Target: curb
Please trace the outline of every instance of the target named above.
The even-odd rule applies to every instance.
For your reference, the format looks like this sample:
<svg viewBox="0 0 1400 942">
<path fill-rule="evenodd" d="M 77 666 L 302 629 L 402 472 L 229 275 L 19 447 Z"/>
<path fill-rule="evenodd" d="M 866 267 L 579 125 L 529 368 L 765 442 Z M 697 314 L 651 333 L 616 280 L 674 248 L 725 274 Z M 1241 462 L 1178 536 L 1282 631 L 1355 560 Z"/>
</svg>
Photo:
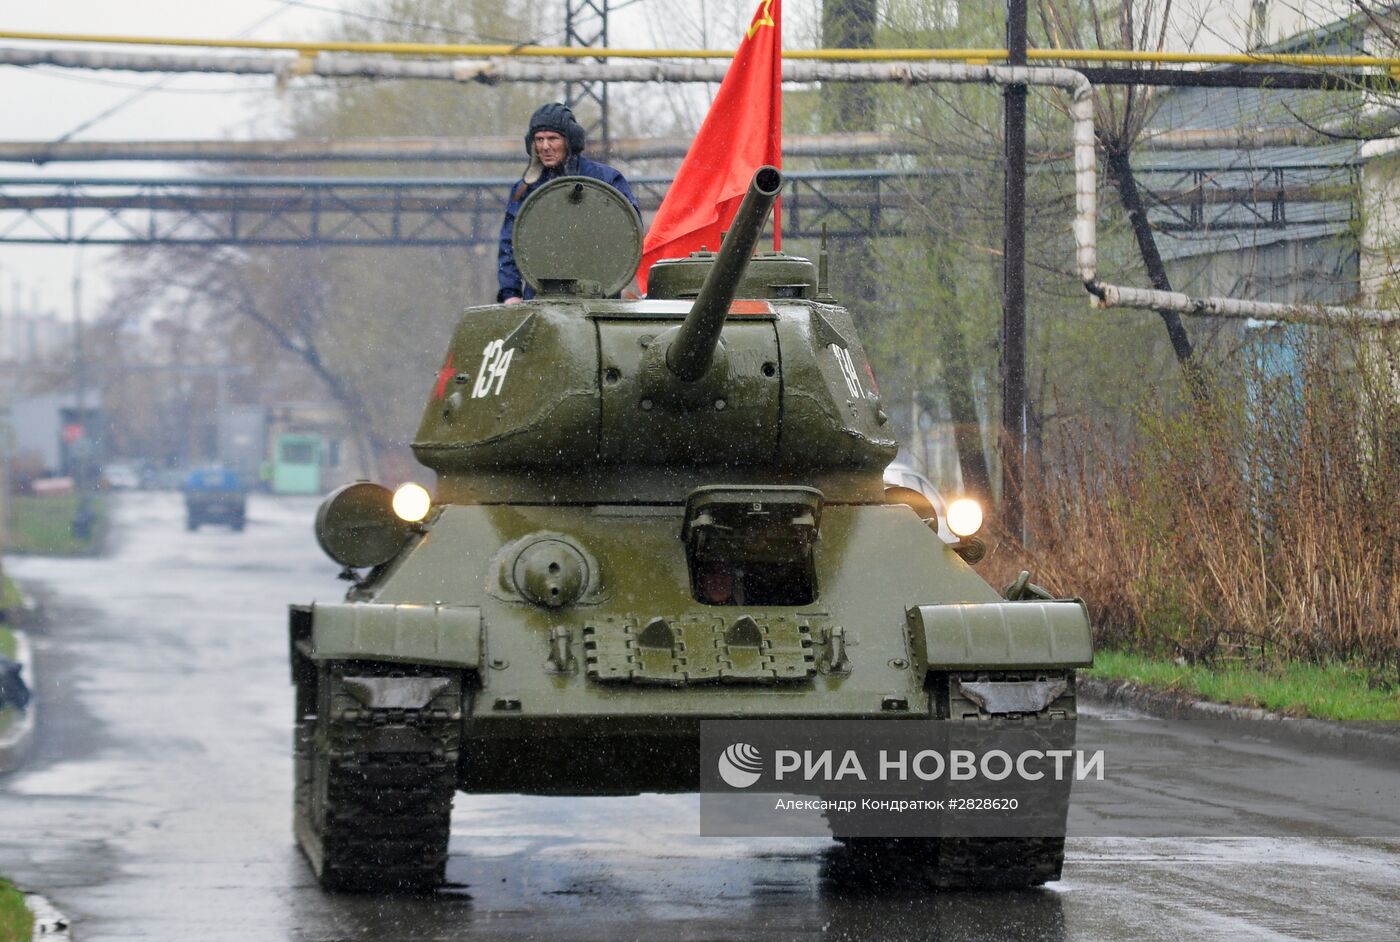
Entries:
<svg viewBox="0 0 1400 942">
<path fill-rule="evenodd" d="M 21 675 L 31 692 L 31 699 L 26 709 L 18 712 L 17 721 L 0 735 L 0 774 L 12 771 L 20 766 L 32 744 L 38 711 L 36 690 L 30 644 L 25 633 L 18 630 L 12 630 L 18 646 L 16 660 L 21 666 Z"/>
<path fill-rule="evenodd" d="M 1351 722 L 1294 717 L 1271 711 L 1196 699 L 1182 692 L 1140 686 L 1128 681 L 1081 677 L 1077 681 L 1077 690 L 1087 698 L 1103 704 L 1128 707 L 1159 718 L 1267 723 L 1278 738 L 1302 746 L 1343 751 L 1362 750 L 1383 752 L 1388 755 L 1400 754 L 1400 732 L 1392 723 L 1359 721 Z"/>
<path fill-rule="evenodd" d="M 70 921 L 45 898 L 36 894 L 25 894 L 24 901 L 33 916 L 32 942 L 69 942 L 71 925 Z"/>
</svg>

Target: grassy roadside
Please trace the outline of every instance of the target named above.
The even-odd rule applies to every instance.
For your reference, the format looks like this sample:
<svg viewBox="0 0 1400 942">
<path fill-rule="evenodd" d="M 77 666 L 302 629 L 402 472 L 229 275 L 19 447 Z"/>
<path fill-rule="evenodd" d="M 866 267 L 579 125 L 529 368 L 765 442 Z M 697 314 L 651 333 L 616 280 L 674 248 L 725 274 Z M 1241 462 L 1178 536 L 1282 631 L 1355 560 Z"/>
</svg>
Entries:
<svg viewBox="0 0 1400 942">
<path fill-rule="evenodd" d="M 76 555 L 91 552 L 105 525 L 105 503 L 101 496 L 93 498 L 94 519 L 91 538 L 84 540 L 75 539 L 70 532 L 70 524 L 78 503 L 78 495 L 57 495 L 51 496 L 17 495 L 12 500 L 12 515 L 9 527 L 9 544 L 5 550 L 10 553 L 48 555 Z"/>
<path fill-rule="evenodd" d="M 33 919 L 24 902 L 22 894 L 7 881 L 0 877 L 0 942 L 28 942 L 32 933 Z"/>
<path fill-rule="evenodd" d="M 22 596 L 16 584 L 6 576 L 0 576 L 0 611 L 15 611 L 21 607 L 23 601 Z"/>
<path fill-rule="evenodd" d="M 0 624 L 0 655 L 11 659 L 15 657 L 17 649 L 16 641 L 12 631 Z M 4 733 L 11 725 L 19 714 L 15 708 L 0 708 L 0 734 Z M 3 905 L 0 903 L 0 942 L 5 942 L 9 938 L 4 934 L 3 925 Z M 2 895 L 4 883 L 0 878 L 0 895 Z"/>
<path fill-rule="evenodd" d="M 1400 686 L 1374 686 L 1374 672 L 1344 663 L 1317 664 L 1290 661 L 1275 667 L 1180 665 L 1172 661 L 1112 650 L 1096 650 L 1094 667 L 1082 673 L 1088 676 L 1111 681 L 1127 680 L 1142 686 L 1186 694 L 1211 701 L 1265 709 L 1291 715 L 1336 720 L 1400 721 Z"/>
</svg>

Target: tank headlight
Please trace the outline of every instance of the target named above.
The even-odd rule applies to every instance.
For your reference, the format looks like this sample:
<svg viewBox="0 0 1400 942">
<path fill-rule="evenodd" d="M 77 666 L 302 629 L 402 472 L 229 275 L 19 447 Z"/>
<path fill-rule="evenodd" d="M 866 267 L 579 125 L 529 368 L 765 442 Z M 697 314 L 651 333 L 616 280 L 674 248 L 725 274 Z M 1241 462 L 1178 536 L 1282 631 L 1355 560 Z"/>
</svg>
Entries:
<svg viewBox="0 0 1400 942">
<path fill-rule="evenodd" d="M 387 488 L 367 481 L 359 481 L 342 486 L 327 496 L 318 510 L 315 525 L 316 537 L 323 550 L 335 561 L 346 567 L 357 568 L 378 566 L 392 559 L 400 550 L 410 535 L 411 527 L 393 511 L 394 496 Z"/>
<path fill-rule="evenodd" d="M 983 512 L 979 503 L 971 498 L 958 498 L 949 505 L 947 511 L 947 524 L 950 530 L 958 537 L 965 538 L 972 536 L 981 529 L 983 522 Z"/>
<path fill-rule="evenodd" d="M 407 522 L 419 522 L 426 516 L 431 507 L 431 497 L 426 489 L 418 484 L 411 482 L 401 485 L 394 493 L 392 503 L 393 510 L 398 517 Z"/>
</svg>

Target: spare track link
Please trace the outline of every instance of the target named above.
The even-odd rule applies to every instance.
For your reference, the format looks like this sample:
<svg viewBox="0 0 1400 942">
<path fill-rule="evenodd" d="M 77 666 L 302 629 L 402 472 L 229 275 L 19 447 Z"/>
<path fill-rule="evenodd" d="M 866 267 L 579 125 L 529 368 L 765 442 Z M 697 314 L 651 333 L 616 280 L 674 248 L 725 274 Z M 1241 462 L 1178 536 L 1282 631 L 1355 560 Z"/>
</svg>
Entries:
<svg viewBox="0 0 1400 942">
<path fill-rule="evenodd" d="M 462 701 L 461 677 L 436 669 L 353 662 L 329 662 L 318 667 L 314 714 L 298 716 L 295 812 L 297 837 L 323 887 L 327 889 L 382 892 L 424 891 L 443 883 L 459 754 Z M 421 709 L 367 707 L 346 688 L 345 677 L 437 677 L 448 681 Z M 304 711 L 311 697 L 298 697 Z"/>
</svg>

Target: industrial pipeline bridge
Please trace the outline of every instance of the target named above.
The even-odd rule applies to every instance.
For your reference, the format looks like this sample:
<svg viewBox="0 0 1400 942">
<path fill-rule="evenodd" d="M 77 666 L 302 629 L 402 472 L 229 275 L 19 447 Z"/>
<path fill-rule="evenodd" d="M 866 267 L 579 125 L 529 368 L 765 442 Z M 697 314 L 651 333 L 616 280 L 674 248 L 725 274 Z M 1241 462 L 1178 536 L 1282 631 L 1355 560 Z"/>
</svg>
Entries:
<svg viewBox="0 0 1400 942">
<path fill-rule="evenodd" d="M 0 177 L 0 243 L 121 245 L 154 244 L 277 246 L 469 246 L 495 244 L 506 199 L 514 177 L 269 176 L 73 177 Z M 1300 212 L 1327 205 L 1329 214 L 1344 213 L 1338 184 L 1351 170 L 1345 166 L 1302 164 L 1228 169 L 1180 165 L 1141 173 L 1158 229 L 1193 232 L 1281 228 L 1300 218 Z M 929 227 L 926 207 L 959 191 L 954 179 L 968 171 L 936 168 L 916 170 L 865 169 L 799 170 L 786 173 L 781 209 L 784 235 L 795 238 L 816 237 L 825 229 L 835 239 L 905 235 Z M 671 182 L 670 176 L 638 175 L 630 180 L 646 217 L 655 212 Z"/>
</svg>

